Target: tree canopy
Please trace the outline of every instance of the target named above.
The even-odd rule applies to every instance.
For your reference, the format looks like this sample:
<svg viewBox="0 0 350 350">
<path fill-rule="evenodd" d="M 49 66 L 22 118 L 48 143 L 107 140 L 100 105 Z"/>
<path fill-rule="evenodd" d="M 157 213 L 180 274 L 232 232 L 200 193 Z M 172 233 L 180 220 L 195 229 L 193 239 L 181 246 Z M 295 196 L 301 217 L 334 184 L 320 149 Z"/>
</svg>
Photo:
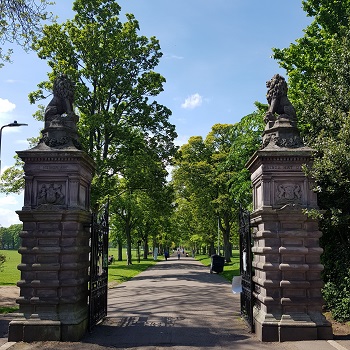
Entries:
<svg viewBox="0 0 350 350">
<path fill-rule="evenodd" d="M 172 111 L 156 101 L 156 96 L 162 92 L 165 78 L 155 71 L 162 55 L 159 41 L 154 37 L 149 38 L 139 34 L 139 23 L 132 14 L 126 14 L 126 21 L 122 23 L 119 17 L 121 9 L 115 0 L 75 0 L 73 6 L 75 17 L 61 24 L 55 23 L 44 27 L 42 37 L 35 39 L 33 46 L 39 57 L 46 60 L 51 70 L 48 75 L 49 79 L 38 84 L 39 89 L 28 96 L 33 104 L 45 97 L 52 87 L 53 79 L 62 74 L 66 74 L 76 85 L 74 106 L 79 117 L 78 129 L 83 147 L 95 161 L 96 171 L 92 186 L 92 203 L 95 210 L 109 198 L 113 211 L 111 215 L 120 218 L 114 220 L 116 229 L 123 221 L 127 239 L 129 255 L 131 259 L 131 232 L 135 233 L 137 224 L 142 217 L 139 202 L 140 198 L 148 198 L 154 201 L 162 197 L 166 185 L 167 167 L 176 151 L 174 140 L 176 136 L 175 127 L 168 121 Z M 42 118 L 42 107 L 35 117 Z"/>
<path fill-rule="evenodd" d="M 246 207 L 251 205 L 251 191 L 249 170 L 245 169 L 245 164 L 253 154 L 260 147 L 263 124 L 262 115 L 267 106 L 257 104 L 258 110 L 242 119 L 237 124 L 215 124 L 204 140 L 201 136 L 192 136 L 188 142 L 180 148 L 176 157 L 172 183 L 175 189 L 177 204 L 175 215 L 179 228 L 184 234 L 188 241 L 211 246 L 212 253 L 216 242 L 217 230 L 219 229 L 226 261 L 231 261 L 232 244 L 238 245 L 237 229 L 239 205 Z"/>
<path fill-rule="evenodd" d="M 349 157 L 348 150 L 350 139 L 350 68 L 349 64 L 350 34 L 349 29 L 350 1 L 343 1 L 309 0 L 302 3 L 309 16 L 313 16 L 313 21 L 305 30 L 305 35 L 287 48 L 274 50 L 274 56 L 287 71 L 288 76 L 290 97 L 297 111 L 299 126 L 308 145 L 315 149 L 314 164 L 310 174 L 315 179 L 315 190 L 318 194 L 319 205 L 322 210 L 319 214 L 322 233 L 321 243 L 324 250 L 322 258 L 325 268 L 323 275 L 325 283 L 324 294 L 328 306 L 332 311 L 334 317 L 339 320 L 350 320 L 350 308 L 348 300 L 348 296 L 350 289 L 350 262 L 348 253 L 350 246 L 350 213 L 347 199 L 350 194 Z"/>
<path fill-rule="evenodd" d="M 73 7 L 76 14 L 73 20 L 68 20 L 62 24 L 53 24 L 44 28 L 43 37 L 35 41 L 34 46 L 40 58 L 46 59 L 52 70 L 49 75 L 50 80 L 39 84 L 39 90 L 29 95 L 32 103 L 44 97 L 44 90 L 52 87 L 52 80 L 61 73 L 65 73 L 76 83 L 75 106 L 80 116 L 79 129 L 84 147 L 93 157 L 97 165 L 97 174 L 94 185 L 99 186 L 99 196 L 103 197 L 101 192 L 118 182 L 118 175 L 127 178 L 134 188 L 139 186 L 141 182 L 149 187 L 155 182 L 148 178 L 165 178 L 165 169 L 176 149 L 173 142 L 176 135 L 174 126 L 168 121 L 171 111 L 154 99 L 163 89 L 164 77 L 154 71 L 162 55 L 158 40 L 154 37 L 149 38 L 138 35 L 139 24 L 132 14 L 126 14 L 127 20 L 124 24 L 119 20 L 120 6 L 113 0 L 75 0 Z"/>
</svg>

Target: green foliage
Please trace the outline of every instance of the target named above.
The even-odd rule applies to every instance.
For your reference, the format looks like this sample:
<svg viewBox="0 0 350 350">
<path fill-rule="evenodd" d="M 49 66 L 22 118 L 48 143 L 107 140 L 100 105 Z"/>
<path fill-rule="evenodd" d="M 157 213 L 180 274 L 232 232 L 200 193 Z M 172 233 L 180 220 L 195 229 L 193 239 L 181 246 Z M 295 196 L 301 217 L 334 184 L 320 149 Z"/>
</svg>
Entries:
<svg viewBox="0 0 350 350">
<path fill-rule="evenodd" d="M 228 192 L 228 175 L 223 166 L 230 148 L 229 136 L 232 125 L 228 124 L 215 124 L 205 140 L 200 136 L 191 137 L 188 142 L 180 148 L 175 160 L 175 167 L 173 173 L 173 183 L 177 198 L 177 209 L 176 217 L 182 225 L 179 227 L 182 231 L 183 237 L 187 235 L 187 240 L 194 234 L 202 235 L 204 243 L 209 244 L 213 242 L 216 236 L 218 216 L 227 218 L 226 226 L 222 227 L 222 231 L 230 231 L 231 210 L 226 203 Z M 228 261 L 231 256 L 227 256 Z"/>
<path fill-rule="evenodd" d="M 214 246 L 217 236 L 218 223 L 222 236 L 226 262 L 231 261 L 231 244 L 237 244 L 238 212 L 240 204 L 248 208 L 252 200 L 250 175 L 245 167 L 246 163 L 261 144 L 261 136 L 263 128 L 263 115 L 266 109 L 265 105 L 256 103 L 257 111 L 243 118 L 240 122 L 233 125 L 229 124 L 215 124 L 205 139 L 199 136 L 194 136 L 189 139 L 188 143 L 182 146 L 176 156 L 172 183 L 175 189 L 177 206 L 174 217 L 176 231 L 181 233 L 183 238 L 191 244 L 208 245 Z M 195 241 L 192 237 L 196 237 Z"/>
<path fill-rule="evenodd" d="M 309 145 L 315 149 L 314 166 L 307 172 L 315 179 L 315 190 L 318 194 L 319 205 L 322 210 L 320 225 L 323 235 L 320 241 L 324 250 L 322 261 L 325 266 L 323 277 L 326 284 L 323 292 L 327 305 L 331 310 L 334 318 L 338 320 L 350 320 L 349 299 L 349 271 L 350 261 L 348 252 L 350 248 L 350 211 L 347 199 L 350 194 L 350 174 L 348 149 L 350 144 L 350 40 L 349 23 L 350 5 L 349 1 L 308 0 L 303 2 L 304 8 L 310 16 L 314 17 L 312 24 L 305 29 L 305 35 L 287 48 L 280 50 L 275 48 L 274 56 L 287 71 L 288 75 L 290 97 L 297 110 L 298 122 L 304 138 Z"/>
<path fill-rule="evenodd" d="M 6 256 L 4 254 L 0 254 L 0 271 L 4 270 L 3 269 L 3 266 L 6 261 Z"/>
<path fill-rule="evenodd" d="M 1 227 L 0 228 L 0 248 L 3 249 L 19 249 L 20 239 L 19 235 L 22 229 L 22 224 L 14 224 L 7 228 Z"/>
<path fill-rule="evenodd" d="M 0 314 L 5 314 L 12 313 L 18 310 L 20 308 L 16 306 L 17 307 L 10 307 L 4 306 L 0 306 Z"/>
<path fill-rule="evenodd" d="M 232 142 L 231 148 L 228 156 L 226 165 L 230 172 L 230 179 L 229 184 L 231 194 L 237 211 L 239 204 L 246 208 L 250 206 L 252 202 L 252 196 L 250 174 L 245 165 L 252 156 L 261 146 L 261 136 L 264 128 L 263 117 L 268 106 L 262 104 L 256 103 L 257 111 L 254 112 L 242 118 L 240 122 L 235 124 L 233 129 L 231 138 Z"/>
<path fill-rule="evenodd" d="M 83 146 L 94 159 L 97 167 L 93 187 L 92 201 L 95 203 L 112 193 L 111 188 L 118 185 L 118 179 L 122 177 L 128 180 L 128 187 L 132 190 L 142 188 L 150 189 L 155 183 L 163 182 L 167 174 L 165 169 L 176 149 L 173 142 L 176 135 L 174 126 L 167 121 L 172 112 L 164 106 L 157 103 L 154 99 L 163 89 L 165 78 L 154 71 L 162 55 L 158 40 L 154 37 L 149 38 L 139 35 L 139 24 L 132 14 L 126 14 L 127 21 L 123 24 L 119 19 L 120 7 L 115 0 L 80 0 L 74 2 L 73 8 L 76 13 L 75 18 L 62 24 L 53 24 L 44 28 L 43 37 L 35 41 L 34 46 L 40 58 L 47 60 L 52 71 L 49 75 L 49 81 L 38 83 L 39 90 L 29 95 L 32 103 L 45 96 L 44 90 L 51 90 L 53 78 L 62 73 L 66 74 L 76 83 L 75 106 L 80 117 L 79 130 Z"/>
<path fill-rule="evenodd" d="M 347 270 L 347 277 L 340 281 L 336 284 L 330 281 L 326 283 L 322 291 L 328 309 L 332 310 L 332 317 L 340 322 L 345 322 L 349 320 L 350 310 L 350 274 Z"/>
<path fill-rule="evenodd" d="M 162 55 L 158 40 L 154 37 L 148 38 L 139 34 L 139 24 L 132 14 L 127 14 L 125 24 L 120 21 L 119 16 L 121 8 L 115 0 L 75 0 L 72 8 L 76 13 L 74 18 L 61 24 L 55 23 L 44 27 L 43 33 L 34 40 L 33 47 L 41 58 L 47 60 L 52 70 L 48 75 L 49 80 L 38 83 L 38 90 L 29 94 L 30 103 L 34 103 L 46 97 L 51 93 L 53 80 L 62 73 L 67 74 L 75 83 L 75 109 L 80 118 L 78 127 L 83 147 L 95 161 L 96 170 L 92 185 L 91 201 L 94 212 L 109 199 L 113 207 L 111 221 L 114 225 L 114 239 L 124 236 L 131 250 L 131 235 L 140 232 L 139 236 L 147 237 L 151 219 L 155 217 L 156 203 L 166 202 L 155 221 L 162 224 L 151 230 L 156 237 L 156 231 L 163 231 L 165 208 L 169 209 L 169 199 L 166 187 L 167 166 L 171 164 L 176 148 L 173 142 L 176 136 L 175 127 L 169 121 L 171 111 L 154 99 L 163 89 L 165 78 L 155 71 Z M 15 166 L 5 171 L 2 177 L 2 191 L 6 193 L 18 193 L 23 189 L 22 164 L 19 160 Z M 142 210 L 141 199 L 152 204 L 153 212 Z M 40 104 L 34 117 L 43 121 L 44 107 Z M 129 198 L 117 198 L 119 194 L 125 192 Z M 128 215 L 122 219 L 118 213 L 127 211 Z M 123 229 L 120 223 L 120 219 L 124 224 Z"/>
<path fill-rule="evenodd" d="M 16 161 L 15 165 L 4 170 L 0 177 L 1 182 L 0 183 L 0 192 L 7 194 L 7 195 L 11 193 L 20 194 L 23 190 L 24 186 L 23 169 L 23 162 L 17 155 L 14 157 Z"/>
</svg>

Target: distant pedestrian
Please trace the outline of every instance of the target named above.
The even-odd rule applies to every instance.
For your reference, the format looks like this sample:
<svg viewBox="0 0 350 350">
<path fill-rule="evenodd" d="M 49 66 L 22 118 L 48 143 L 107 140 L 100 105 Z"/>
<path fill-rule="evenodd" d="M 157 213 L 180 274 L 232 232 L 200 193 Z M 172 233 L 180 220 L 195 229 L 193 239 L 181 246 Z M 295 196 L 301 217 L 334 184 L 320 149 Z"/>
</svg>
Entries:
<svg viewBox="0 0 350 350">
<path fill-rule="evenodd" d="M 154 253 L 153 257 L 156 262 L 158 255 L 158 248 L 156 248 L 158 247 L 154 248 L 154 252 L 153 255 Z"/>
<path fill-rule="evenodd" d="M 164 255 L 166 262 L 169 256 L 169 252 L 166 250 L 165 249 Z"/>
<path fill-rule="evenodd" d="M 180 254 L 181 256 L 179 248 L 177 251 L 178 261 L 180 258 Z"/>
</svg>

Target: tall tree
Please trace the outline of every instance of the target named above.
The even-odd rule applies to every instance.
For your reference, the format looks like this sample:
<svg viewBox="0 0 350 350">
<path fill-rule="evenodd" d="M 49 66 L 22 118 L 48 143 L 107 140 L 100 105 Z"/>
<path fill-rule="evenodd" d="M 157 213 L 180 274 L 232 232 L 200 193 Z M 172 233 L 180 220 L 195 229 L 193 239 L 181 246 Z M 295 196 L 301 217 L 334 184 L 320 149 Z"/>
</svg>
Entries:
<svg viewBox="0 0 350 350">
<path fill-rule="evenodd" d="M 323 276 L 326 283 L 323 293 L 328 307 L 332 310 L 333 316 L 339 320 L 350 320 L 350 312 L 348 297 L 350 290 L 350 263 L 349 259 L 350 237 L 349 231 L 350 219 L 350 212 L 346 198 L 350 195 L 349 185 L 350 181 L 347 150 L 350 142 L 350 75 L 349 56 L 350 42 L 349 24 L 350 6 L 349 1 L 308 0 L 303 2 L 304 8 L 309 15 L 314 17 L 313 23 L 305 29 L 305 35 L 287 48 L 283 49 L 275 49 L 275 57 L 287 71 L 290 85 L 289 92 L 297 111 L 299 125 L 308 144 L 316 150 L 314 164 L 311 174 L 315 181 L 315 190 L 318 194 L 319 204 L 322 214 L 318 212 L 322 234 L 321 243 L 324 250 L 322 261 L 325 266 Z"/>
<path fill-rule="evenodd" d="M 19 235 L 22 229 L 23 225 L 21 224 L 14 224 L 7 228 L 1 227 L 0 228 L 0 245 L 1 249 L 17 249 L 19 248 L 20 240 Z"/>
<path fill-rule="evenodd" d="M 260 148 L 262 141 L 262 134 L 264 127 L 263 118 L 267 110 L 267 105 L 256 102 L 255 104 L 257 108 L 254 112 L 242 118 L 239 122 L 234 125 L 230 136 L 231 144 L 230 150 L 226 160 L 225 167 L 230 173 L 229 185 L 230 193 L 233 199 L 232 204 L 237 212 L 240 205 L 247 209 L 251 209 L 252 201 L 251 181 L 249 172 L 246 168 L 245 165 L 256 150 Z"/>
<path fill-rule="evenodd" d="M 212 201 L 218 220 L 218 226 L 222 234 L 224 255 L 227 262 L 231 262 L 232 246 L 230 241 L 232 224 L 235 219 L 233 212 L 233 208 L 230 193 L 229 185 L 231 173 L 231 167 L 226 164 L 228 155 L 230 151 L 232 143 L 232 131 L 234 126 L 231 124 L 215 124 L 205 139 L 205 143 L 207 147 L 211 152 L 211 157 L 209 161 L 213 168 L 213 174 L 212 183 L 215 196 Z"/>
<path fill-rule="evenodd" d="M 157 102 L 155 98 L 163 89 L 164 77 L 154 71 L 162 55 L 158 40 L 154 37 L 138 36 L 139 24 L 132 14 L 126 14 L 127 21 L 123 24 L 119 19 L 120 7 L 115 0 L 76 0 L 73 5 L 73 9 L 76 13 L 74 19 L 61 24 L 56 23 L 44 28 L 43 37 L 35 42 L 34 46 L 40 58 L 47 59 L 52 71 L 49 75 L 50 81 L 39 83 L 39 90 L 29 95 L 32 103 L 44 97 L 44 89 L 50 87 L 52 79 L 63 72 L 76 82 L 75 106 L 80 116 L 79 129 L 84 148 L 93 156 L 97 166 L 97 175 L 94 180 L 94 201 L 97 202 L 99 197 L 105 198 L 112 189 L 119 176 L 127 177 L 132 169 L 134 182 L 139 174 L 140 184 L 144 178 L 143 170 L 156 176 L 160 165 L 163 170 L 157 175 L 165 177 L 166 173 L 165 169 L 176 149 L 173 142 L 176 136 L 174 124 L 169 123 L 170 110 Z M 130 168 L 130 164 L 144 160 L 139 169 Z M 146 162 L 147 153 L 153 162 Z M 155 161 L 159 165 L 150 170 Z M 146 183 L 150 185 L 150 178 Z M 142 152 L 142 157 L 137 156 Z"/>
<path fill-rule="evenodd" d="M 273 48 L 273 56 L 286 71 L 288 76 L 288 95 L 297 111 L 298 119 L 298 123 L 304 137 L 309 138 L 320 133 L 323 124 L 316 120 L 312 120 L 309 116 L 309 110 L 305 110 L 306 101 L 302 98 L 301 94 L 312 94 L 321 96 L 321 91 L 319 91 L 319 79 L 316 77 L 322 74 L 327 74 L 332 53 L 335 48 L 335 43 L 345 36 L 349 28 L 350 5 L 349 1 L 345 1 L 337 0 L 333 1 L 325 0 L 302 0 L 303 8 L 308 16 L 313 18 L 312 23 L 304 29 L 304 36 L 295 40 L 290 46 L 282 49 L 278 48 Z"/>
<path fill-rule="evenodd" d="M 217 193 L 213 186 L 213 182 L 214 170 L 209 161 L 211 157 L 211 150 L 207 148 L 202 137 L 198 136 L 194 136 L 189 139 L 188 143 L 182 146 L 179 150 L 175 160 L 172 183 L 175 187 L 177 208 L 175 214 L 175 221 L 177 229 L 180 238 L 188 240 L 190 236 L 194 234 L 205 235 L 208 239 L 202 240 L 213 247 L 213 235 L 216 229 L 217 216 L 212 202 L 216 197 Z"/>
<path fill-rule="evenodd" d="M 131 260 L 131 234 L 136 221 L 140 219 L 136 198 L 140 198 L 140 190 L 155 199 L 165 185 L 167 173 L 166 168 L 177 149 L 172 141 L 176 138 L 175 126 L 168 121 L 172 111 L 158 103 L 155 98 L 163 89 L 165 78 L 154 70 L 158 64 L 162 55 L 158 40 L 154 37 L 148 38 L 139 34 L 139 23 L 132 14 L 127 14 L 125 24 L 120 21 L 119 16 L 121 8 L 115 0 L 75 0 L 72 7 L 76 13 L 75 18 L 62 24 L 55 23 L 44 28 L 42 37 L 36 39 L 33 46 L 40 58 L 47 60 L 52 71 L 48 74 L 49 80 L 38 84 L 39 89 L 28 96 L 33 104 L 46 96 L 45 90 L 51 91 L 53 79 L 61 74 L 67 74 L 75 83 L 75 109 L 80 118 L 78 127 L 84 149 L 89 152 L 96 164 L 96 172 L 92 185 L 92 204 L 96 208 L 109 197 L 115 212 L 110 214 L 123 219 L 129 255 Z M 125 190 L 123 203 L 115 197 Z M 43 106 L 35 116 L 39 119 L 43 118 Z M 8 191 L 18 188 L 8 185 Z"/>
<path fill-rule="evenodd" d="M 205 140 L 199 136 L 191 137 L 188 142 L 180 148 L 176 158 L 173 176 L 173 183 L 176 190 L 177 200 L 179 207 L 176 212 L 177 223 L 181 225 L 182 231 L 186 233 L 186 226 L 190 231 L 190 235 L 196 235 L 197 242 L 199 237 L 203 237 L 199 241 L 210 243 L 213 248 L 216 237 L 216 232 L 218 225 L 222 235 L 223 241 L 225 260 L 230 262 L 231 256 L 233 236 L 237 243 L 237 232 L 233 233 L 232 228 L 237 228 L 239 206 L 249 207 L 252 198 L 250 176 L 245 166 L 246 162 L 261 145 L 261 136 L 263 129 L 263 116 L 268 106 L 256 103 L 257 111 L 245 117 L 237 124 L 215 124 Z"/>
</svg>

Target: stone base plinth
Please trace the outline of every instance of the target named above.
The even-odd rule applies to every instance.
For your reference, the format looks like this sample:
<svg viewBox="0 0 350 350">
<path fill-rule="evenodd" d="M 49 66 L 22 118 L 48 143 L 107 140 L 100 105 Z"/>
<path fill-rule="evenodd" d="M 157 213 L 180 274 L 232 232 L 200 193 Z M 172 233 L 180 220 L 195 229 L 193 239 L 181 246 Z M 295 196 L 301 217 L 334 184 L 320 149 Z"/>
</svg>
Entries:
<svg viewBox="0 0 350 350">
<path fill-rule="evenodd" d="M 255 315 L 254 319 L 255 323 L 255 332 L 257 337 L 260 341 L 267 342 L 301 341 L 312 340 L 320 340 L 333 339 L 333 334 L 331 324 L 322 317 L 320 318 L 321 322 L 316 321 L 311 319 L 309 315 L 304 313 L 299 313 L 287 315 L 287 314 L 280 315 L 264 314 L 264 312 L 255 310 Z"/>
<path fill-rule="evenodd" d="M 88 320 L 86 319 L 78 324 L 64 324 L 60 321 L 51 320 L 29 319 L 20 318 L 10 322 L 9 327 L 9 334 L 8 341 L 22 341 L 26 342 L 41 341 L 79 341 L 86 332 Z"/>
</svg>

